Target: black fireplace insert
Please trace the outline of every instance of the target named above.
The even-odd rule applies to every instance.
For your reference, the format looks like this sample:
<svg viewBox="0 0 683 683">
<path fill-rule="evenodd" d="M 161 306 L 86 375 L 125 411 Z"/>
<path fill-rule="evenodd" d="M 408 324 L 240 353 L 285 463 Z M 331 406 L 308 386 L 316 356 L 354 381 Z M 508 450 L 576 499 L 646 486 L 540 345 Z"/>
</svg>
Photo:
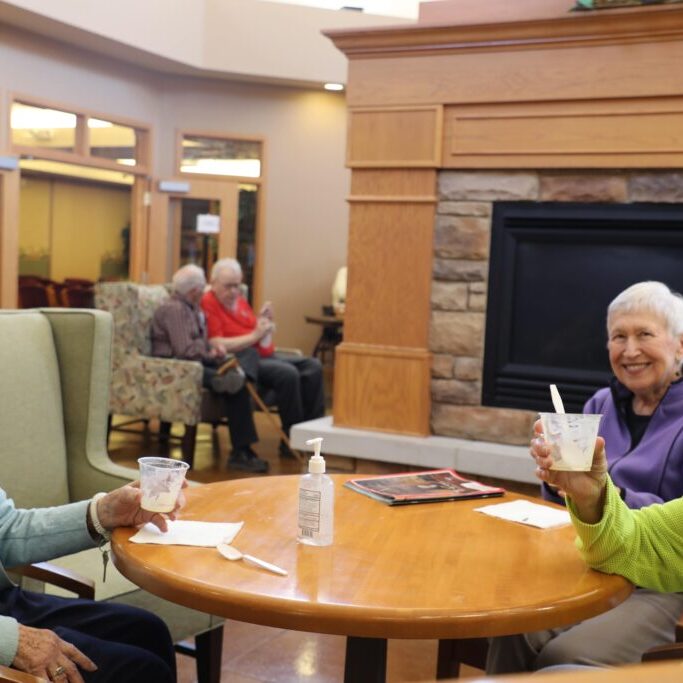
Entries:
<svg viewBox="0 0 683 683">
<path fill-rule="evenodd" d="M 642 280 L 658 280 L 683 293 L 683 204 L 605 204 L 497 202 L 493 209 L 483 377 L 482 405 L 537 410 L 552 410 L 548 384 L 557 383 L 568 411 L 580 412 L 585 401 L 598 388 L 606 385 L 611 374 L 606 349 L 606 310 L 610 301 L 627 286 Z"/>
</svg>

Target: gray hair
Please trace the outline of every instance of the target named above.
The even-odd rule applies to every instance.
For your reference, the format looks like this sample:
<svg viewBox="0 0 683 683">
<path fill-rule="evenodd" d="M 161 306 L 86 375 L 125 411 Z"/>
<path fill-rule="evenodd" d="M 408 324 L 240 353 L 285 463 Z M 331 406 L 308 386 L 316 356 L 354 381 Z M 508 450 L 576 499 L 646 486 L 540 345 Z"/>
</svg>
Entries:
<svg viewBox="0 0 683 683">
<path fill-rule="evenodd" d="M 182 267 L 173 275 L 172 282 L 174 291 L 184 296 L 195 289 L 203 289 L 206 285 L 206 279 L 203 269 L 193 264 L 189 264 Z"/>
<path fill-rule="evenodd" d="M 242 275 L 242 269 L 240 263 L 236 259 L 230 258 L 224 258 L 215 262 L 211 271 L 211 282 L 215 281 L 223 271 L 229 271 L 233 272 L 241 277 Z"/>
<path fill-rule="evenodd" d="M 612 318 L 618 314 L 639 313 L 644 311 L 658 316 L 664 321 L 670 333 L 674 336 L 679 336 L 683 334 L 683 296 L 671 290 L 663 283 L 655 281 L 645 281 L 634 284 L 623 291 L 609 304 L 607 315 L 607 323 L 608 331 Z"/>
</svg>

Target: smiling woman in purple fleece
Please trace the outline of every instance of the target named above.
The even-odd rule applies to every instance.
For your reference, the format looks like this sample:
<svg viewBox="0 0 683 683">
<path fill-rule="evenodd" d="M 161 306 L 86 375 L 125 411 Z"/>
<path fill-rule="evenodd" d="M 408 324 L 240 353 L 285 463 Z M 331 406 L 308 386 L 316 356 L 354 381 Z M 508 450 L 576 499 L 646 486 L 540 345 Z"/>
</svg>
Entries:
<svg viewBox="0 0 683 683">
<path fill-rule="evenodd" d="M 609 388 L 600 389 L 585 405 L 584 413 L 603 414 L 599 434 L 605 439 L 609 473 L 621 497 L 630 508 L 639 508 L 683 497 L 683 384 L 680 380 L 683 355 L 683 298 L 660 282 L 640 282 L 626 289 L 611 302 L 607 311 L 608 354 L 614 377 Z M 487 673 L 502 673 L 533 670 L 559 664 L 581 664 L 608 666 L 640 661 L 643 652 L 653 647 L 673 642 L 676 622 L 683 611 L 683 594 L 659 594 L 639 587 L 624 603 L 604 614 L 569 627 L 493 639 L 489 649 Z M 562 502 L 556 492 L 544 483 L 543 494 L 546 499 Z"/>
</svg>

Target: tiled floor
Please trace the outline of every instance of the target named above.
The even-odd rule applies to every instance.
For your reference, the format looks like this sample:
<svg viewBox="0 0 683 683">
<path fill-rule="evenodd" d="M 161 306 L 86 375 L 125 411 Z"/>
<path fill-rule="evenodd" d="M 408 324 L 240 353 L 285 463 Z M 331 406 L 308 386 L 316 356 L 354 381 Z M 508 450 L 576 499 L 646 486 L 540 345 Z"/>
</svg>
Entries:
<svg viewBox="0 0 683 683">
<path fill-rule="evenodd" d="M 222 670 L 222 681 L 229 683 L 292 683 L 297 682 L 330 683 L 342 681 L 345 643 L 344 637 L 306 633 L 229 621 L 225 625 Z M 391 640 L 389 644 L 387 682 L 392 683 L 430 680 L 435 676 L 437 641 Z M 218 455 L 215 451 L 210 426 L 201 424 L 195 458 L 195 466 L 189 478 L 203 482 L 212 482 L 246 475 L 225 470 L 229 444 L 226 428 L 220 428 L 217 433 Z M 154 438 L 113 431 L 110 441 L 111 458 L 120 464 L 136 467 L 136 458 L 142 455 L 153 455 L 163 452 Z M 263 414 L 257 413 L 255 417 L 260 440 L 256 447 L 259 455 L 270 462 L 270 474 L 293 474 L 301 471 L 301 465 L 295 460 L 284 460 L 278 457 L 278 435 Z M 328 468 L 334 472 L 384 473 L 405 470 L 405 466 L 328 456 Z M 193 683 L 196 679 L 193 659 L 178 656 L 179 683 Z M 508 488 L 535 496 L 538 490 L 534 486 L 501 482 Z M 464 667 L 460 677 L 480 675 L 480 671 Z M 178 457 L 179 451 L 176 445 L 171 450 L 171 455 Z M 495 480 L 486 480 L 492 483 L 502 483 Z"/>
</svg>

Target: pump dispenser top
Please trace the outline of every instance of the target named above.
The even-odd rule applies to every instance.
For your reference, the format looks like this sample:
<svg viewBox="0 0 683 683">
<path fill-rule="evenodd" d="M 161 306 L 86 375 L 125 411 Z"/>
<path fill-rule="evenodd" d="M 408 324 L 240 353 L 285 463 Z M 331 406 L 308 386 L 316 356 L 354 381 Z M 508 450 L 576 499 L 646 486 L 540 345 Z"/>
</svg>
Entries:
<svg viewBox="0 0 683 683">
<path fill-rule="evenodd" d="M 322 474 L 326 472 L 326 466 L 324 458 L 321 455 L 321 448 L 323 440 L 322 436 L 305 441 L 306 445 L 314 447 L 314 452 L 309 461 L 309 473 Z"/>
</svg>

